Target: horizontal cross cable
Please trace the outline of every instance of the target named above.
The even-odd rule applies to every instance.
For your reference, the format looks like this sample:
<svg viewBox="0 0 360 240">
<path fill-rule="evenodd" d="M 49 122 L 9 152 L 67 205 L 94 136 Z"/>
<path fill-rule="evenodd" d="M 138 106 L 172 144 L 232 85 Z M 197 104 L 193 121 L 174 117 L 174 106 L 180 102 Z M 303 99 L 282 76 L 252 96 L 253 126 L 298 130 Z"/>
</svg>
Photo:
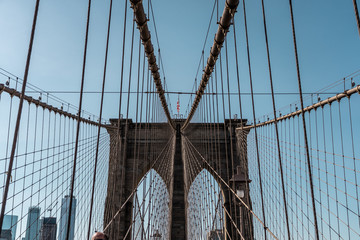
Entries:
<svg viewBox="0 0 360 240">
<path fill-rule="evenodd" d="M 167 94 L 186 95 L 194 95 L 197 93 L 195 92 L 171 91 L 165 91 L 163 92 Z M 338 93 L 336 92 L 320 92 L 322 93 L 314 92 L 306 92 L 302 94 L 305 95 L 333 95 Z M 59 94 L 77 94 L 80 92 L 78 91 L 63 91 L 59 90 L 61 91 L 46 91 L 46 93 Z M 239 93 L 235 92 L 225 93 L 227 92 L 222 93 L 212 92 L 204 92 L 203 95 L 238 95 Z M 296 92 L 274 92 L 274 95 L 298 95 L 298 93 Z M 100 94 L 103 92 L 99 91 L 84 91 L 83 94 Z M 271 95 L 271 92 L 255 92 L 252 94 L 257 95 Z M 138 94 L 141 92 L 133 91 L 122 91 L 122 93 L 127 94 Z M 120 91 L 104 91 L 104 93 L 109 94 L 120 94 Z M 142 92 L 145 94 L 153 94 L 158 92 L 147 91 Z M 251 95 L 251 93 L 249 92 L 243 92 L 239 95 Z M 27 91 L 27 93 L 42 93 L 39 91 Z"/>
<path fill-rule="evenodd" d="M 185 130 L 192 118 L 197 108 L 212 73 L 219 55 L 226 36 L 228 31 L 231 24 L 231 21 L 236 11 L 237 7 L 239 3 L 239 0 L 226 0 L 224 9 L 214 41 L 213 45 L 211 49 L 210 54 L 207 60 L 207 64 L 204 70 L 201 81 L 192 106 L 187 119 L 182 127 L 182 130 Z"/>
<path fill-rule="evenodd" d="M 153 45 L 151 41 L 151 35 L 147 25 L 148 20 L 144 11 L 143 5 L 141 0 L 130 0 L 131 5 L 132 9 L 133 7 L 135 20 L 139 29 L 141 38 L 148 61 L 151 72 L 160 98 L 163 109 L 168 120 L 173 129 L 175 129 L 175 126 L 171 118 L 170 114 L 164 93 L 165 92 L 162 86 L 159 72 L 159 68 L 156 62 L 156 58 L 154 54 L 154 49 Z"/>
<path fill-rule="evenodd" d="M 29 96 L 25 95 L 24 96 L 24 100 L 26 100 L 29 104 L 32 103 L 36 105 L 36 106 L 40 106 L 44 109 L 48 109 L 48 110 L 73 119 L 75 120 L 78 119 L 77 115 L 68 112 L 53 106 Z M 2 92 L 4 92 L 9 93 L 11 97 L 15 96 L 19 98 L 21 97 L 21 93 L 18 91 L 12 88 L 6 87 L 4 84 L 0 84 L 0 96 Z M 79 119 L 81 123 L 82 122 L 87 123 L 95 126 L 99 126 L 99 124 L 100 123 L 91 120 L 80 117 Z M 102 124 L 100 126 L 104 127 L 106 126 Z"/>
<path fill-rule="evenodd" d="M 318 107 L 322 107 L 326 105 L 330 105 L 332 102 L 336 101 L 340 101 L 342 98 L 349 97 L 355 93 L 359 93 L 360 95 L 360 85 L 358 85 L 353 88 L 345 91 L 334 96 L 330 97 L 325 100 L 320 101 L 303 109 L 297 110 L 293 112 L 280 117 L 278 117 L 276 121 L 279 121 L 291 118 L 295 116 L 299 115 L 303 112 L 309 112 L 314 109 L 316 110 Z M 256 124 L 256 127 L 266 126 L 275 122 L 275 118 L 261 123 Z M 235 129 L 237 130 L 247 130 L 251 129 L 255 127 L 255 125 L 250 125 L 252 126 L 248 126 L 240 128 L 241 127 Z"/>
</svg>

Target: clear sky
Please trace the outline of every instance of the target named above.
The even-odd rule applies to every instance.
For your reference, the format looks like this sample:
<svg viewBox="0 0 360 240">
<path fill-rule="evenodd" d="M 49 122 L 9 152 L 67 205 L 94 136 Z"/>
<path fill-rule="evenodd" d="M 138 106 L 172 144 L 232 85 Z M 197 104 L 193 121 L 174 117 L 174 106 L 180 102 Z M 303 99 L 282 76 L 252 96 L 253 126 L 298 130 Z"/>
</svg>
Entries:
<svg viewBox="0 0 360 240">
<path fill-rule="evenodd" d="M 294 2 L 294 13 L 303 88 L 304 93 L 314 92 L 344 78 L 350 74 L 360 70 L 360 39 L 355 20 L 352 0 L 303 0 Z M 49 1 L 41 0 L 28 82 L 47 91 L 66 91 L 79 92 L 80 88 L 85 31 L 87 4 L 87 0 L 75 0 Z M 201 71 L 196 74 L 215 0 L 184 0 L 180 1 L 164 0 L 152 0 L 154 14 L 166 79 L 167 89 L 171 91 L 191 92 L 196 78 L 201 78 Z M 0 68 L 23 78 L 33 15 L 35 0 L 0 0 Z M 297 80 L 288 0 L 265 0 L 268 25 L 269 40 L 275 92 L 280 93 L 298 93 Z M 101 91 L 109 1 L 92 0 L 88 53 L 85 81 L 85 91 Z M 270 93 L 267 65 L 262 13 L 260 0 L 246 1 L 254 91 L 258 93 Z M 124 11 L 125 0 L 114 0 L 106 91 L 119 91 Z M 236 23 L 240 78 L 243 94 L 250 93 L 244 27 L 242 1 L 234 18 Z M 230 89 L 232 93 L 237 91 L 233 32 L 231 28 L 228 38 Z M 119 94 L 109 93 L 105 97 L 104 118 L 116 118 L 118 113 Z M 207 59 L 217 27 L 216 18 L 221 15 L 224 7 L 224 0 L 219 0 L 219 15 L 216 9 L 209 30 L 209 36 L 205 44 L 204 54 Z M 124 81 L 128 81 L 129 70 L 132 10 L 128 8 Z M 272 111 L 270 96 L 256 95 L 255 104 L 258 118 Z M 88 93 L 84 95 L 84 109 L 98 116 L 100 94 Z M 176 112 L 176 101 L 180 96 L 180 113 L 185 114 L 190 95 L 171 94 L 171 112 Z M 278 109 L 289 108 L 289 104 L 298 100 L 298 95 L 276 95 Z M 79 93 L 56 93 L 55 95 L 74 105 L 78 105 Z M 252 118 L 250 96 L 242 97 L 244 118 Z M 153 17 L 151 15 L 149 25 L 156 54 L 159 47 L 156 40 Z M 236 96 L 232 96 L 232 114 L 240 114 Z M 138 54 L 137 46 L 140 34 L 135 30 L 134 57 Z M 7 120 L 0 107 L 0 126 L 5 126 Z M 340 85 L 327 91 L 342 92 L 344 86 Z M 134 77 L 137 71 L 137 56 L 133 64 Z M 135 107 L 131 107 L 130 117 L 134 118 Z M 0 74 L 0 84 L 8 79 Z M 145 11 L 148 11 L 148 0 L 144 0 Z M 1 128 L 0 134 L 5 136 L 6 128 Z M 360 84 L 360 79 L 358 75 L 355 79 L 356 84 Z M 321 95 L 322 99 L 334 94 Z M 5 139 L 1 137 L 0 146 L 4 143 Z M 131 90 L 136 90 L 136 85 L 132 84 Z M 38 93 L 28 93 L 37 98 Z M 3 99 L 1 105 L 8 107 Z M 350 84 L 346 81 L 346 88 L 350 88 Z M 15 88 L 15 83 L 11 82 L 10 86 Z M 134 96 L 129 100 L 134 104 Z M 59 104 L 50 102 L 60 108 Z M 126 82 L 123 89 L 127 89 Z M 162 80 L 164 76 L 161 70 Z"/>
<path fill-rule="evenodd" d="M 294 1 L 295 26 L 297 31 L 300 65 L 304 92 L 313 92 L 338 80 L 359 69 L 360 38 L 358 34 L 351 0 L 313 1 Z M 87 0 L 74 1 L 65 0 L 63 1 L 41 1 L 36 35 L 29 76 L 29 82 L 47 91 L 79 91 L 80 85 L 83 48 L 84 42 Z M 152 1 L 168 90 L 188 92 L 192 89 L 214 2 L 202 0 L 194 1 L 171 1 L 156 0 Z M 2 0 L 0 4 L 0 67 L 18 76 L 23 76 L 35 1 L 25 0 L 6 1 Z M 283 0 L 265 1 L 266 6 L 271 57 L 276 92 L 297 92 L 296 74 L 288 1 Z M 91 16 L 87 68 L 85 83 L 85 90 L 92 91 L 100 90 L 101 85 L 109 1 L 93 1 Z M 269 88 L 264 36 L 261 13 L 261 1 L 246 1 L 254 87 L 254 92 L 270 92 Z M 110 54 L 106 90 L 119 91 L 123 24 L 124 1 L 115 1 L 110 43 Z M 244 94 L 249 92 L 243 21 L 242 3 L 240 3 L 235 19 L 237 28 L 237 36 L 241 83 Z M 117 117 L 118 94 L 107 94 L 105 101 L 104 118 Z M 229 38 L 230 84 L 236 92 L 236 81 L 232 31 Z M 84 109 L 98 115 L 99 100 L 100 94 L 85 94 Z M 271 112 L 270 97 L 256 96 L 257 116 Z M 217 26 L 215 21 L 216 12 L 212 22 L 204 52 L 207 59 Z M 131 21 L 127 23 L 127 55 L 125 65 L 125 80 L 128 73 L 131 29 Z M 295 96 L 277 96 L 278 107 L 286 106 L 285 101 L 291 102 L 299 98 Z M 77 106 L 78 94 L 55 94 Z M 189 99 L 189 95 L 180 95 L 180 113 L 185 113 Z M 155 37 L 153 19 L 149 22 L 156 53 L 158 48 Z M 178 94 L 171 95 L 172 111 L 176 113 L 176 103 Z M 244 107 L 244 117 L 250 118 L 250 108 Z M 225 1 L 219 1 L 219 16 L 222 12 Z M 250 97 L 244 97 L 245 105 L 249 105 Z M 129 9 L 128 20 L 132 19 L 132 10 Z M 238 109 L 235 105 L 232 113 L 239 113 Z M 147 12 L 147 1 L 143 2 Z M 134 72 L 137 68 L 135 59 Z M 137 89 L 133 83 L 132 90 Z"/>
</svg>

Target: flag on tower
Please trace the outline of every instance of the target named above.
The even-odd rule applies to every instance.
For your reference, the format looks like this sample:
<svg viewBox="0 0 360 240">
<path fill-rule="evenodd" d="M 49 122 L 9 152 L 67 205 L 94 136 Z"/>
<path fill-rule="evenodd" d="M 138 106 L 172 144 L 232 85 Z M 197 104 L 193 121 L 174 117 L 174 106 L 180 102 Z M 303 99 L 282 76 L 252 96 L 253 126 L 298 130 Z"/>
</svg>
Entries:
<svg viewBox="0 0 360 240">
<path fill-rule="evenodd" d="M 179 114 L 180 109 L 180 105 L 179 98 L 178 96 L 177 107 L 177 113 Z"/>
</svg>

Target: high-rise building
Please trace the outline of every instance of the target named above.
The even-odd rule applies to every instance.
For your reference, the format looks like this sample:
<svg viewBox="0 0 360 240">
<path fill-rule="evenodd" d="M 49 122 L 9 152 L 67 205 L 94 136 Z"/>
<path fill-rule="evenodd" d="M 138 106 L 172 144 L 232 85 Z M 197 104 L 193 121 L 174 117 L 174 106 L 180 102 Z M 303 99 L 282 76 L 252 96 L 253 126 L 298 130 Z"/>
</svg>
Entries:
<svg viewBox="0 0 360 240">
<path fill-rule="evenodd" d="M 68 222 L 70 202 L 70 196 L 67 195 L 62 199 L 61 208 L 60 224 L 59 229 L 59 240 L 66 240 L 67 231 L 68 227 Z M 73 197 L 71 213 L 70 223 L 69 240 L 73 240 L 74 238 L 75 217 L 76 213 L 76 204 L 77 202 L 75 197 Z"/>
<path fill-rule="evenodd" d="M 38 207 L 30 207 L 28 212 L 26 233 L 25 236 L 25 240 L 39 240 L 40 222 L 40 208 Z"/>
<path fill-rule="evenodd" d="M 54 217 L 45 217 L 41 219 L 41 225 L 40 236 L 40 240 L 56 240 L 56 235 L 57 227 L 56 218 Z"/>
<path fill-rule="evenodd" d="M 12 215 L 4 215 L 3 225 L 2 227 L 2 231 L 7 230 L 11 230 L 11 240 L 15 240 L 16 230 L 17 226 L 18 216 Z"/>
<path fill-rule="evenodd" d="M 10 229 L 4 229 L 1 231 L 0 240 L 12 240 L 12 233 Z"/>
</svg>

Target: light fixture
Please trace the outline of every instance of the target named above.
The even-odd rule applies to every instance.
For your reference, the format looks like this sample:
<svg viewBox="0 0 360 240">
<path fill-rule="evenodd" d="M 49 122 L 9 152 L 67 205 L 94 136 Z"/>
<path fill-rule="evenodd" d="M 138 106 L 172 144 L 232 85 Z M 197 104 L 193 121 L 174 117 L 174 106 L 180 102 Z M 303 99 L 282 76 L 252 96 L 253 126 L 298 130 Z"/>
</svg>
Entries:
<svg viewBox="0 0 360 240">
<path fill-rule="evenodd" d="M 242 199 L 242 197 L 243 199 L 245 195 L 245 191 L 242 189 L 237 189 L 236 192 L 237 196 Z"/>
<path fill-rule="evenodd" d="M 241 167 L 239 166 L 237 166 L 237 173 L 233 175 L 233 176 L 230 180 L 230 182 L 233 182 L 235 187 L 236 195 L 241 199 L 245 197 L 245 191 L 247 187 L 247 183 L 248 185 L 251 181 L 251 180 L 247 178 L 245 174 L 241 171 Z"/>
</svg>

